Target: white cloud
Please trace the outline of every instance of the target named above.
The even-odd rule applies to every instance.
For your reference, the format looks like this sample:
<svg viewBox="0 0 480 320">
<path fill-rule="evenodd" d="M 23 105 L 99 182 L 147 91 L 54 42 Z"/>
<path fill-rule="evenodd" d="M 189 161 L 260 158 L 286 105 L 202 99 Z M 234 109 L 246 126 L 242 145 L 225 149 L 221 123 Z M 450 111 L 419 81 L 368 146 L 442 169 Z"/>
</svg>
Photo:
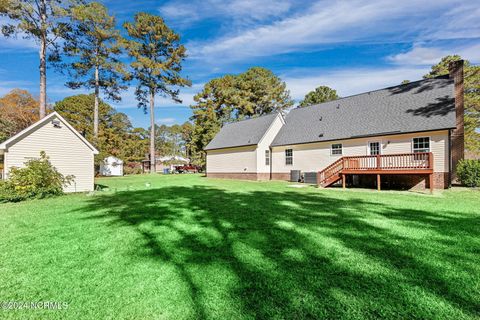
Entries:
<svg viewBox="0 0 480 320">
<path fill-rule="evenodd" d="M 480 6 L 478 0 L 469 0 L 453 5 L 440 16 L 441 20 L 438 20 L 439 24 L 424 24 L 423 34 L 425 38 L 440 39 L 473 38 L 477 38 L 480 37 L 480 22 L 479 18 L 480 14 Z"/>
<path fill-rule="evenodd" d="M 427 47 L 419 45 L 414 46 L 410 51 L 393 55 L 386 59 L 396 64 L 407 65 L 432 65 L 438 63 L 443 56 L 457 54 L 466 59 L 474 63 L 480 62 L 480 44 L 472 44 L 470 45 L 446 48 L 436 47 Z"/>
<path fill-rule="evenodd" d="M 5 52 L 10 51 L 14 51 L 18 52 L 19 48 L 20 49 L 31 51 L 38 50 L 38 46 L 36 42 L 32 39 L 24 38 L 20 35 L 19 35 L 15 37 L 11 37 L 5 38 L 7 37 L 0 36 L 0 51 Z"/>
<path fill-rule="evenodd" d="M 28 81 L 8 81 L 0 79 L 0 96 L 4 95 L 10 92 L 11 90 L 16 89 L 21 89 L 28 90 L 32 85 L 32 83 Z"/>
<path fill-rule="evenodd" d="M 421 79 L 423 74 L 426 74 L 430 69 L 426 67 L 406 67 L 402 68 L 401 67 L 386 69 L 370 69 L 360 68 L 344 70 L 334 70 L 330 71 L 314 70 L 309 71 L 310 76 L 306 77 L 285 74 L 281 77 L 286 83 L 292 97 L 298 101 L 304 98 L 305 94 L 321 85 L 325 85 L 337 90 L 337 93 L 341 96 L 348 96 L 400 84 L 404 80 L 409 80 L 413 81 Z"/>
<path fill-rule="evenodd" d="M 12 35 L 11 37 L 4 37 L 0 32 L 0 51 L 9 51 L 21 49 L 32 50 L 38 50 L 38 45 L 33 38 L 27 38 L 25 33 L 20 33 L 16 35 Z M 0 17 L 0 26 L 11 23 L 11 19 L 4 17 Z"/>
<path fill-rule="evenodd" d="M 155 102 L 155 108 L 170 107 L 183 107 L 188 106 L 194 103 L 193 96 L 203 88 L 203 83 L 198 83 L 186 88 L 181 88 L 180 91 L 179 97 L 182 101 L 181 104 L 173 102 L 171 99 L 157 96 Z M 125 91 L 121 93 L 122 101 L 115 103 L 110 103 L 114 106 L 119 109 L 132 108 L 137 108 L 138 102 L 135 96 L 135 87 L 131 86 Z"/>
<path fill-rule="evenodd" d="M 351 1 L 321 1 L 307 9 L 303 15 L 297 15 L 275 21 L 268 25 L 264 25 L 253 28 L 246 28 L 241 32 L 235 32 L 211 41 L 201 42 L 192 42 L 188 44 L 190 54 L 197 59 L 217 61 L 222 57 L 223 61 L 247 59 L 253 57 L 268 56 L 314 48 L 320 50 L 322 45 L 357 41 L 374 42 L 393 42 L 429 40 L 440 39 L 448 33 L 450 37 L 462 37 L 468 32 L 472 35 L 480 35 L 480 20 L 472 20 L 469 25 L 464 25 L 463 20 L 464 8 L 469 8 L 475 1 L 444 0 L 430 1 L 402 0 L 381 0 L 377 1 L 363 0 Z M 458 29 L 460 20 L 463 27 Z"/>
<path fill-rule="evenodd" d="M 157 124 L 164 124 L 168 125 L 176 123 L 176 119 L 174 118 L 161 118 L 156 121 Z"/>
<path fill-rule="evenodd" d="M 206 19 L 218 17 L 224 20 L 234 20 L 234 22 L 244 23 L 256 21 L 262 21 L 266 19 L 279 16 L 289 11 L 291 7 L 291 0 L 271 0 L 267 1 L 261 0 L 204 0 L 190 1 L 186 3 L 178 0 L 174 0 L 167 3 L 159 8 L 160 13 L 168 18 L 174 20 L 176 24 L 185 25 L 190 25 L 195 22 Z"/>
</svg>

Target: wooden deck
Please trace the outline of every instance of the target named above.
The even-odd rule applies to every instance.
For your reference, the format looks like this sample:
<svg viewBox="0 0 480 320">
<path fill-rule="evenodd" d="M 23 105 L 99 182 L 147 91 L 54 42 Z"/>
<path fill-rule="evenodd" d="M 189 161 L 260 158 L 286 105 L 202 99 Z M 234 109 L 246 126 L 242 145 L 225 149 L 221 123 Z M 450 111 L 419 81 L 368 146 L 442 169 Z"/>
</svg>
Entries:
<svg viewBox="0 0 480 320">
<path fill-rule="evenodd" d="M 429 152 L 427 153 L 409 153 L 381 155 L 363 156 L 344 156 L 333 163 L 317 174 L 317 184 L 322 187 L 327 187 L 340 180 L 343 180 L 343 187 L 346 187 L 346 175 L 363 175 L 368 174 L 377 176 L 377 188 L 380 190 L 382 175 L 425 175 L 429 177 L 429 183 L 431 191 L 433 191 L 433 154 Z"/>
</svg>

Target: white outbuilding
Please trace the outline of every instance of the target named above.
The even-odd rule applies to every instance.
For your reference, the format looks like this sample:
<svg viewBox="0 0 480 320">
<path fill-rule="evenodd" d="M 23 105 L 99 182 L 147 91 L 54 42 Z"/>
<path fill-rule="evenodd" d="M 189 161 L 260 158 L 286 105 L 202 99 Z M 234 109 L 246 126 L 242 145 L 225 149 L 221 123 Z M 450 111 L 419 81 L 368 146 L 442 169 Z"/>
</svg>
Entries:
<svg viewBox="0 0 480 320">
<path fill-rule="evenodd" d="M 62 117 L 57 112 L 53 112 L 0 144 L 0 179 L 8 179 L 9 173 L 12 167 L 24 167 L 26 162 L 32 159 L 36 159 L 40 157 L 40 152 L 44 151 L 52 164 L 59 172 L 66 176 L 73 175 L 74 179 L 70 185 L 64 188 L 64 192 L 75 192 L 92 191 L 94 188 L 94 155 L 98 154 L 98 150 L 91 144 L 79 133 Z"/>
<path fill-rule="evenodd" d="M 113 156 L 108 156 L 110 157 L 105 158 L 101 164 L 100 165 L 100 174 L 103 176 L 123 176 L 123 162 L 122 160 L 118 158 Z"/>
</svg>

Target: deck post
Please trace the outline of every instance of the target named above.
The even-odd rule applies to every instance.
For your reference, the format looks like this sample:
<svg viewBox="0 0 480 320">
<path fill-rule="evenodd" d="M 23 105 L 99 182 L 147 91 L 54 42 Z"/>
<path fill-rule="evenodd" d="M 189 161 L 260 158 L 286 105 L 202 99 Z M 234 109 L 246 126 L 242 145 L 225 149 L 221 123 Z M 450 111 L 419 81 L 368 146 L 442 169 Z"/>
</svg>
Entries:
<svg viewBox="0 0 480 320">
<path fill-rule="evenodd" d="M 380 191 L 381 191 L 381 175 L 379 174 L 377 174 L 377 190 Z"/>
<path fill-rule="evenodd" d="M 433 174 L 429 174 L 429 183 L 430 193 L 433 194 L 434 187 L 434 183 Z"/>
<path fill-rule="evenodd" d="M 342 188 L 345 189 L 346 187 L 346 175 L 344 174 L 342 174 Z"/>
</svg>

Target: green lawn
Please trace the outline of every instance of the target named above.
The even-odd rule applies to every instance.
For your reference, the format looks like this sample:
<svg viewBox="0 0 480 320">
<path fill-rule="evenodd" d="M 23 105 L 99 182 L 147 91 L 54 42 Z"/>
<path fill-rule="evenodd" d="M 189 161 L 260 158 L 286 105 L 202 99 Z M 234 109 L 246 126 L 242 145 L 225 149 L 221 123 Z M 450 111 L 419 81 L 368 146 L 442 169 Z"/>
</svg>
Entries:
<svg viewBox="0 0 480 320">
<path fill-rule="evenodd" d="M 69 307 L 63 310 L 0 310 L 0 318 L 117 319 L 283 319 L 328 318 L 479 319 L 480 308 L 480 191 L 457 189 L 430 195 L 401 192 L 379 192 L 367 190 L 321 190 L 311 187 L 294 189 L 284 182 L 251 182 L 212 180 L 196 175 L 163 176 L 159 175 L 101 179 L 96 181 L 105 188 L 94 195 L 80 194 L 13 204 L 0 204 L 0 301 L 68 301 Z"/>
</svg>

